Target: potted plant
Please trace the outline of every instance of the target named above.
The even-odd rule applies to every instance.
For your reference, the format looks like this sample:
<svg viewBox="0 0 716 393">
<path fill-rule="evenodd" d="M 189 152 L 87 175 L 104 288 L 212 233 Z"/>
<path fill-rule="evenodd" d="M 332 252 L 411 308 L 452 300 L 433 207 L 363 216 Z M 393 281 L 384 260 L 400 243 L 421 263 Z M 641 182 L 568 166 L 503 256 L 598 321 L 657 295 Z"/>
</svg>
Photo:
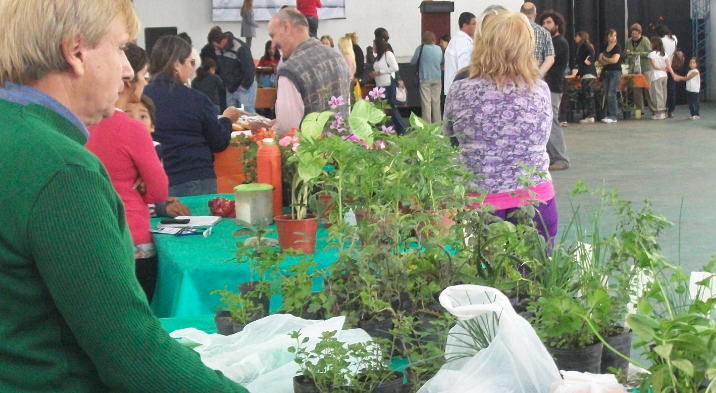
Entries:
<svg viewBox="0 0 716 393">
<path fill-rule="evenodd" d="M 249 269 L 249 282 L 239 284 L 239 290 L 243 296 L 251 295 L 263 306 L 265 316 L 269 314 L 270 300 L 273 294 L 277 292 L 275 281 L 281 275 L 279 266 L 287 256 L 277 250 L 276 240 L 268 237 L 273 231 L 264 224 L 255 226 L 240 220 L 235 220 L 239 227 L 233 233 L 234 237 L 242 237 L 251 236 L 244 240 L 236 242 L 235 256 L 223 263 L 233 261 L 238 266 L 247 264 Z"/>
<path fill-rule="evenodd" d="M 230 335 L 242 331 L 247 324 L 264 316 L 263 311 L 263 307 L 255 302 L 255 296 L 251 294 L 245 296 L 240 293 L 235 293 L 225 288 L 214 290 L 210 294 L 219 294 L 221 297 L 220 301 L 221 303 L 217 308 L 218 311 L 214 317 L 217 333 L 224 335 Z"/>
<path fill-rule="evenodd" d="M 294 360 L 299 366 L 301 375 L 294 377 L 294 392 L 306 393 L 319 392 L 349 392 L 398 393 L 402 391 L 403 380 L 402 373 L 396 372 L 390 369 L 390 359 L 383 350 L 384 341 L 373 341 L 345 344 L 336 338 L 337 331 L 324 332 L 312 350 L 307 349 L 306 345 L 310 341 L 308 337 L 301 338 L 300 332 L 296 331 L 291 334 L 291 338 L 296 339 L 296 345 L 289 348 L 289 352 L 294 354 Z"/>
<path fill-rule="evenodd" d="M 300 250 L 307 254 L 312 254 L 315 250 L 317 223 L 316 216 L 308 214 L 308 206 L 311 197 L 315 197 L 312 191 L 327 161 L 320 152 L 311 151 L 305 148 L 303 144 L 310 144 L 322 135 L 325 124 L 332 113 L 328 112 L 313 113 L 306 116 L 302 122 L 301 130 L 297 131 L 295 136 L 284 136 L 278 144 L 282 146 L 288 146 L 287 141 L 291 140 L 291 149 L 296 152 L 287 159 L 287 165 L 296 167 L 291 182 L 291 213 L 277 216 L 274 219 L 276 225 L 281 251 L 291 249 Z"/>
<path fill-rule="evenodd" d="M 311 256 L 301 255 L 291 264 L 283 269 L 279 282 L 281 288 L 282 300 L 281 312 L 288 313 L 306 319 L 318 319 L 321 306 L 318 302 L 312 301 L 314 295 L 313 288 L 313 282 L 315 277 L 323 275 L 321 271 L 316 269 L 317 264 Z"/>
<path fill-rule="evenodd" d="M 629 97 L 630 89 L 634 88 L 634 83 L 633 76 L 626 75 L 624 78 L 624 85 L 627 92 L 621 96 L 619 100 L 619 106 L 622 111 L 623 116 L 624 120 L 630 120 L 635 109 L 634 104 L 629 102 Z"/>
</svg>

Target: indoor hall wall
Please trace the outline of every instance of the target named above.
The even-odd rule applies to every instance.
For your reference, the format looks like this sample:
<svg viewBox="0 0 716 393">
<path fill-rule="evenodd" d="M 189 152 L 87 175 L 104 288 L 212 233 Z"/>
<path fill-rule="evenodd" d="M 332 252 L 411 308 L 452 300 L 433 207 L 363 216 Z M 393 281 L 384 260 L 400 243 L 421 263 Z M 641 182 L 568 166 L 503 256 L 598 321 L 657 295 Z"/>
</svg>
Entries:
<svg viewBox="0 0 716 393">
<path fill-rule="evenodd" d="M 372 44 L 373 30 L 378 27 L 385 27 L 390 32 L 390 42 L 400 61 L 407 61 L 413 54 L 415 49 L 420 43 L 420 35 L 421 15 L 419 11 L 420 0 L 346 0 L 346 11 L 347 19 L 329 20 L 320 21 L 318 35 L 331 35 L 337 44 L 337 38 L 355 30 L 359 35 L 359 44 L 363 49 Z M 142 30 L 137 38 L 140 46 L 145 47 L 143 28 L 152 27 L 176 26 L 179 32 L 187 32 L 192 39 L 194 47 L 199 49 L 206 44 L 206 38 L 211 26 L 220 25 L 223 30 L 233 32 L 238 38 L 240 34 L 241 22 L 224 22 L 216 23 L 212 21 L 212 0 L 133 0 L 142 23 Z M 500 4 L 515 11 L 519 10 L 522 0 L 455 0 L 455 11 L 452 15 L 451 31 L 453 35 L 457 33 L 457 20 L 461 12 L 468 11 L 478 15 L 490 4 Z M 252 53 L 255 58 L 261 57 L 265 43 L 269 38 L 267 30 L 268 22 L 258 22 L 260 26 L 257 30 L 257 35 L 252 44 Z"/>
</svg>

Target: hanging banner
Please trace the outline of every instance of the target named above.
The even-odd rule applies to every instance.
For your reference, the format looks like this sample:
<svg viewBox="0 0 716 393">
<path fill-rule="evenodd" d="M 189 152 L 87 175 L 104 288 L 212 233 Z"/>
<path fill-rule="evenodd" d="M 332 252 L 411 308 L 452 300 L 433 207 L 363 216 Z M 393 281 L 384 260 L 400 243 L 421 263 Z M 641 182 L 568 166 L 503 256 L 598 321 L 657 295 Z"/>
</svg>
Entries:
<svg viewBox="0 0 716 393">
<path fill-rule="evenodd" d="M 242 20 L 240 13 L 244 0 L 213 0 L 213 15 L 212 20 L 215 22 L 233 22 Z M 257 21 L 268 21 L 278 12 L 283 5 L 287 5 L 291 7 L 296 7 L 296 0 L 254 0 L 253 6 L 254 10 L 254 19 Z M 346 19 L 345 6 L 345 0 L 320 0 L 323 7 L 318 9 L 319 19 L 323 20 L 328 19 Z"/>
</svg>

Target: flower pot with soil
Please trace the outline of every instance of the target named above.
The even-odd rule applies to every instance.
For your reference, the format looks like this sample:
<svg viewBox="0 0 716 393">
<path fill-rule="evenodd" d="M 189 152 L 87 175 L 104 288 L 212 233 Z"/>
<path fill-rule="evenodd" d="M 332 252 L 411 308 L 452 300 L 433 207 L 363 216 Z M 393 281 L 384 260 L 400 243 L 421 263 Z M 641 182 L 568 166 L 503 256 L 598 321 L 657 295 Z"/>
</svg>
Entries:
<svg viewBox="0 0 716 393">
<path fill-rule="evenodd" d="M 558 348 L 546 346 L 548 352 L 552 355 L 559 370 L 572 371 L 587 372 L 595 374 L 599 374 L 601 369 L 600 367 L 602 358 L 603 344 L 599 342 L 583 348 Z"/>
<path fill-rule="evenodd" d="M 311 254 L 315 252 L 316 235 L 318 224 L 315 216 L 308 215 L 303 219 L 293 219 L 291 213 L 274 217 L 275 224 L 277 229 L 280 248 L 282 252 L 291 248 L 295 251 L 300 250 L 307 254 Z"/>
<path fill-rule="evenodd" d="M 601 373 L 613 372 L 609 368 L 613 368 L 616 370 L 620 370 L 624 381 L 628 374 L 629 362 L 605 346 L 602 353 L 601 364 Z M 613 348 L 626 357 L 630 357 L 633 332 L 628 328 L 622 330 L 621 334 L 616 335 L 605 338 L 606 343 Z"/>
</svg>

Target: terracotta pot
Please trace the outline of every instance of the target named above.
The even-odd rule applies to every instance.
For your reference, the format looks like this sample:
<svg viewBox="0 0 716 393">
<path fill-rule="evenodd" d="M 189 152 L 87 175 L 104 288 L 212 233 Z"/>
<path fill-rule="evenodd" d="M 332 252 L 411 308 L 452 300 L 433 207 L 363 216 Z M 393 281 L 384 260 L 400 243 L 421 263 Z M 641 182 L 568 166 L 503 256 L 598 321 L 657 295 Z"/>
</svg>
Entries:
<svg viewBox="0 0 716 393">
<path fill-rule="evenodd" d="M 314 253 L 315 249 L 316 237 L 317 228 L 318 224 L 315 216 L 307 215 L 306 218 L 301 220 L 293 219 L 291 214 L 285 214 L 283 215 L 275 216 L 274 219 L 278 234 L 279 245 L 282 252 L 290 248 L 294 250 L 301 250 L 307 254 Z"/>
</svg>

